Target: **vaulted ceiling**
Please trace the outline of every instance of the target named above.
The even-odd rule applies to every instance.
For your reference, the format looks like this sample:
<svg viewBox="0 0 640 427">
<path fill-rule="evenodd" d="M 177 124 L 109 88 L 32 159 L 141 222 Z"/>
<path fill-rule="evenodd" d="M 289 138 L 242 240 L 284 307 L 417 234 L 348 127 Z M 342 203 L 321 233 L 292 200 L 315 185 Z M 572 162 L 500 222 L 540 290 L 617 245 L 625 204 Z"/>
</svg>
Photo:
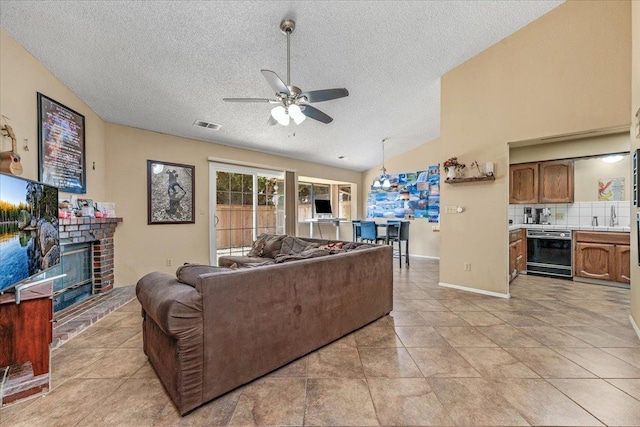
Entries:
<svg viewBox="0 0 640 427">
<path fill-rule="evenodd" d="M 559 5 L 561 1 L 255 1 L 4 1 L 0 5 L 0 26 L 29 51 L 105 121 L 205 141 L 213 142 L 361 171 L 382 163 L 381 139 L 386 138 L 387 159 L 437 138 L 440 133 L 440 76 Z M 274 94 L 259 70 L 272 69 L 286 82 L 286 38 L 278 27 L 283 18 L 295 19 L 296 28 L 291 37 L 291 83 L 305 91 L 329 88 L 348 88 L 350 96 L 313 105 L 335 119 L 328 125 L 309 119 L 300 124 L 268 126 L 270 104 L 223 103 L 222 97 L 274 98 Z M 218 131 L 192 126 L 197 119 L 223 125 Z"/>
</svg>

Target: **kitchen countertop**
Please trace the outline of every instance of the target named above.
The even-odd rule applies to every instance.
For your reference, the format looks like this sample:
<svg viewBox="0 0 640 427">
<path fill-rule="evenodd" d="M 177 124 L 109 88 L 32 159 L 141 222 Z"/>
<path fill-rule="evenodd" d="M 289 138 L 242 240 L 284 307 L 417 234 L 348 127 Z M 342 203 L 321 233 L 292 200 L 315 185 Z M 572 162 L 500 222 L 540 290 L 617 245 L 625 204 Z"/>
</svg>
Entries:
<svg viewBox="0 0 640 427">
<path fill-rule="evenodd" d="M 589 231 L 604 232 L 617 232 L 630 233 L 630 226 L 617 226 L 613 227 L 603 226 L 588 226 L 566 225 L 559 225 L 553 224 L 549 225 L 535 224 L 512 224 L 507 226 L 509 231 L 522 229 L 555 230 Z"/>
</svg>

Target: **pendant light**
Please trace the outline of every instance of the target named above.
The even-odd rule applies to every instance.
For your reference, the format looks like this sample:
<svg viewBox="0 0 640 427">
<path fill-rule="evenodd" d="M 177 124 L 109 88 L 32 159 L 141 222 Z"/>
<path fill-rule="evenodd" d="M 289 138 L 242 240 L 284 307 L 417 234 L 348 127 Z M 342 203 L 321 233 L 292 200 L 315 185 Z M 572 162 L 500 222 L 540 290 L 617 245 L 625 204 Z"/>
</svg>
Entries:
<svg viewBox="0 0 640 427">
<path fill-rule="evenodd" d="M 382 146 L 382 157 L 383 161 L 382 164 L 382 168 L 380 169 L 381 173 L 379 177 L 374 180 L 373 187 L 378 188 L 389 189 L 391 185 L 389 176 L 384 165 L 384 144 L 387 139 L 386 138 L 381 140 Z"/>
</svg>

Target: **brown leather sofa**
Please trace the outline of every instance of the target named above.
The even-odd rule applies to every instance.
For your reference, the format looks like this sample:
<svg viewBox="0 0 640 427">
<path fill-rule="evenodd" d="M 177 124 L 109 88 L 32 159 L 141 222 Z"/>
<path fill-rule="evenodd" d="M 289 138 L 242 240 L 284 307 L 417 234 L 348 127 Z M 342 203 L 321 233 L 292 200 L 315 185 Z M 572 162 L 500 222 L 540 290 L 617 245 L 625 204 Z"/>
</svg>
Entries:
<svg viewBox="0 0 640 427">
<path fill-rule="evenodd" d="M 393 275 L 391 246 L 359 247 L 330 255 L 297 260 L 250 268 L 229 269 L 225 268 L 196 266 L 178 271 L 178 277 L 158 272 L 148 274 L 138 281 L 136 292 L 143 309 L 143 348 L 161 381 L 182 415 L 219 396 L 278 368 L 347 334 L 389 313 L 392 309 Z M 322 242 L 306 238 L 310 242 Z"/>
</svg>

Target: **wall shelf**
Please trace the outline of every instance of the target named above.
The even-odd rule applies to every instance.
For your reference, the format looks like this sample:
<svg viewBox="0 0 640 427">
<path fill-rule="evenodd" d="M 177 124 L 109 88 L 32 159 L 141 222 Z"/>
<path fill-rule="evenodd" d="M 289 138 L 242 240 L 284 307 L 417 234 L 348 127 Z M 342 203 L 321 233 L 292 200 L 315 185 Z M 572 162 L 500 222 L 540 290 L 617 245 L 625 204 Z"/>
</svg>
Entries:
<svg viewBox="0 0 640 427">
<path fill-rule="evenodd" d="M 476 177 L 458 178 L 450 179 L 446 179 L 444 182 L 448 184 L 452 184 L 467 183 L 471 182 L 490 181 L 495 181 L 495 176 L 493 175 L 489 175 L 491 176 Z"/>
</svg>

